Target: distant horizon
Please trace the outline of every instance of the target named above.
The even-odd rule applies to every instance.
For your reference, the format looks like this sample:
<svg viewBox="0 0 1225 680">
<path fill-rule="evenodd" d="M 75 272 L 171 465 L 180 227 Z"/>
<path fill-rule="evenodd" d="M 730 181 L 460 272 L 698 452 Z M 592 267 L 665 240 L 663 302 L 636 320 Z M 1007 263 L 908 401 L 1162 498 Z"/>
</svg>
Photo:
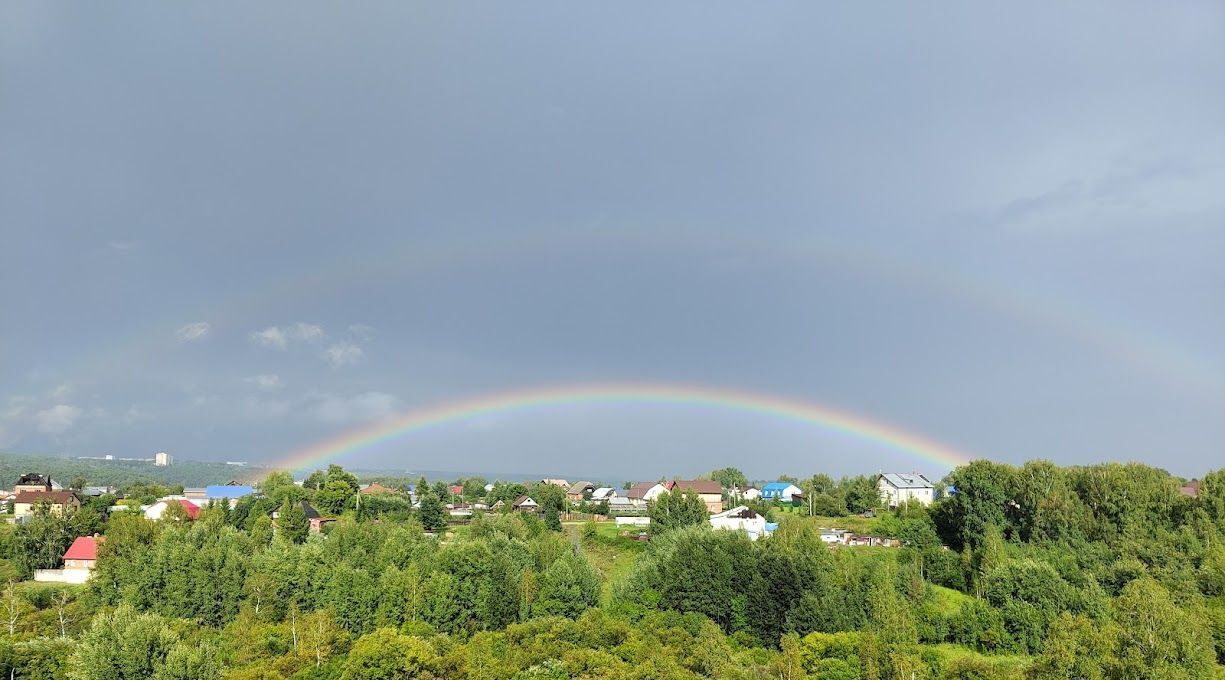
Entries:
<svg viewBox="0 0 1225 680">
<path fill-rule="evenodd" d="M 606 482 L 617 488 L 627 482 L 634 483 L 664 479 L 694 479 L 706 477 L 712 472 L 727 467 L 738 467 L 731 464 L 714 466 L 706 470 L 682 473 L 674 472 L 657 475 L 622 476 L 618 475 L 577 475 L 564 472 L 525 472 L 429 469 L 410 470 L 393 468 L 370 468 L 347 465 L 342 461 L 332 461 L 362 479 L 385 477 L 401 478 L 409 480 L 423 476 L 432 481 L 449 481 L 469 477 L 482 477 L 491 483 L 498 481 L 513 482 L 537 481 L 545 479 L 564 479 L 571 483 L 584 480 Z M 949 471 L 934 473 L 920 469 L 867 470 L 844 475 L 833 474 L 820 469 L 800 471 L 782 471 L 772 476 L 758 476 L 745 473 L 750 483 L 775 481 L 784 476 L 794 477 L 802 481 L 816 474 L 827 474 L 835 480 L 862 475 L 871 476 L 885 472 L 915 472 L 922 474 L 935 484 L 941 482 Z M 56 460 L 79 460 L 74 456 L 6 451 L 0 451 L 0 461 L 5 456 L 28 458 L 46 458 Z M 1164 471 L 1173 478 L 1186 480 L 1201 479 L 1205 473 L 1221 468 L 1209 468 L 1189 475 L 1176 473 L 1160 466 L 1150 466 Z M 252 464 L 248 466 L 228 466 L 232 469 L 270 473 L 284 469 Z M 304 479 L 316 470 L 326 470 L 329 462 L 315 468 L 291 470 L 296 481 Z M 184 458 L 180 462 L 224 466 L 224 460 Z M 1085 465 L 1124 464 L 1136 463 L 1148 465 L 1142 461 L 1102 460 Z M 147 466 L 162 472 L 164 476 L 173 477 L 174 464 L 164 467 Z M 99 463 L 118 462 L 90 459 Z M 258 483 L 257 478 L 249 482 Z"/>
</svg>

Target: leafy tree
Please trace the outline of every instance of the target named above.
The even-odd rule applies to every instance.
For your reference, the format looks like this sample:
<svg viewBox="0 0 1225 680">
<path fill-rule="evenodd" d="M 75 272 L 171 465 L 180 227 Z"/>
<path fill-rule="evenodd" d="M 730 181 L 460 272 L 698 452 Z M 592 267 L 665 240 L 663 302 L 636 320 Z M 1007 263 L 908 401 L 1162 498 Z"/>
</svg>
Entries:
<svg viewBox="0 0 1225 680">
<path fill-rule="evenodd" d="M 333 516 L 342 513 L 358 491 L 351 487 L 345 480 L 335 479 L 327 482 L 315 495 L 315 503 L 320 511 L 324 514 Z"/>
<path fill-rule="evenodd" d="M 528 494 L 536 502 L 542 511 L 549 508 L 553 508 L 560 512 L 565 511 L 568 506 L 565 494 L 565 490 L 554 484 L 538 483 L 531 487 Z"/>
<path fill-rule="evenodd" d="M 1042 654 L 1028 670 L 1028 676 L 1036 680 L 1105 680 L 1113 663 L 1113 650 L 1119 633 L 1112 623 L 1094 621 L 1084 616 L 1075 616 L 1064 611 L 1052 624 Z"/>
<path fill-rule="evenodd" d="M 180 641 L 170 648 L 165 660 L 153 675 L 153 680 L 220 680 L 222 676 L 222 665 L 219 651 L 214 644 L 206 642 L 202 644 L 189 644 Z"/>
<path fill-rule="evenodd" d="M 552 563 L 540 577 L 537 599 L 533 608 L 534 612 L 547 615 L 560 615 L 574 618 L 597 603 L 600 590 L 599 577 L 585 558 L 571 551 Z"/>
<path fill-rule="evenodd" d="M 664 491 L 648 504 L 648 511 L 651 521 L 651 533 L 658 534 L 677 528 L 704 525 L 708 523 L 709 515 L 705 504 L 698 495 L 691 490 L 679 491 Z"/>
<path fill-rule="evenodd" d="M 51 513 L 48 504 L 44 502 L 35 506 L 33 516 L 15 528 L 12 558 L 15 565 L 23 578 L 31 578 L 36 569 L 53 569 L 60 565 L 63 555 L 77 535 L 73 528 L 71 515 L 66 517 Z"/>
<path fill-rule="evenodd" d="M 977 460 L 956 469 L 946 477 L 949 486 L 956 489 L 938 503 L 936 515 L 937 527 L 946 543 L 958 549 L 965 545 L 975 546 L 982 542 L 988 530 L 992 526 L 1002 532 L 1007 526 L 1006 511 L 1012 503 L 1011 495 L 1015 485 L 1015 471 L 1013 467 L 985 460 Z"/>
<path fill-rule="evenodd" d="M 867 510 L 880 507 L 881 503 L 880 492 L 875 478 L 868 476 L 858 476 L 842 480 L 841 486 L 847 511 L 853 514 L 860 514 Z"/>
<path fill-rule="evenodd" d="M 445 515 L 445 510 L 438 496 L 431 491 L 426 491 L 420 497 L 420 501 L 419 518 L 422 525 L 427 531 L 439 531 L 444 527 L 446 522 Z"/>
<path fill-rule="evenodd" d="M 259 488 L 262 494 L 278 504 L 282 504 L 290 495 L 296 496 L 303 491 L 294 483 L 292 475 L 287 471 L 276 471 L 268 475 L 261 483 Z"/>
<path fill-rule="evenodd" d="M 254 545 L 258 548 L 266 548 L 271 542 L 274 536 L 274 532 L 271 518 L 267 515 L 261 514 L 254 521 L 250 533 Z"/>
<path fill-rule="evenodd" d="M 428 672 L 437 657 L 429 644 L 421 639 L 404 635 L 391 628 L 381 628 L 357 639 L 347 657 L 341 675 L 341 680 L 379 680 L 385 678 L 411 678 L 434 677 Z"/>
<path fill-rule="evenodd" d="M 1128 584 L 1114 603 L 1113 614 L 1120 630 L 1114 656 L 1118 663 L 1120 677 L 1144 679 L 1176 677 L 1211 678 L 1215 659 L 1212 639 L 1204 616 L 1200 608 L 1181 608 L 1172 601 L 1168 591 L 1151 579 L 1143 578 Z"/>
<path fill-rule="evenodd" d="M 301 543 L 305 541 L 309 534 L 310 523 L 301 501 L 287 499 L 281 507 L 277 521 L 278 527 L 282 536 L 291 543 Z"/>
<path fill-rule="evenodd" d="M 112 613 L 103 612 L 95 616 L 89 629 L 82 636 L 69 660 L 67 676 L 70 680 L 134 680 L 154 677 L 164 664 L 167 656 L 178 640 L 163 618 L 153 613 L 140 613 L 128 605 L 122 605 Z"/>
<path fill-rule="evenodd" d="M 747 486 L 748 482 L 747 477 L 738 469 L 734 467 L 726 467 L 712 471 L 708 476 L 711 480 L 719 482 L 724 489 L 740 486 Z"/>
<path fill-rule="evenodd" d="M 559 532 L 562 531 L 562 525 L 560 519 L 560 515 L 556 507 L 550 506 L 546 507 L 544 512 L 545 524 L 550 530 Z"/>
<path fill-rule="evenodd" d="M 485 495 L 485 487 L 488 483 L 484 477 L 475 476 L 462 479 L 460 483 L 463 487 L 465 498 L 479 498 Z"/>
</svg>

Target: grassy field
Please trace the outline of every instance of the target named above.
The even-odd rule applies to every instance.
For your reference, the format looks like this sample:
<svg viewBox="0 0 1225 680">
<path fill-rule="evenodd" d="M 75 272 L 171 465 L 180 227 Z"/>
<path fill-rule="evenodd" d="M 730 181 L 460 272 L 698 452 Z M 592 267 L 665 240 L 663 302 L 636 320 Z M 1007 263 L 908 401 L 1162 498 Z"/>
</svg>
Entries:
<svg viewBox="0 0 1225 680">
<path fill-rule="evenodd" d="M 941 613 L 949 615 L 957 613 L 966 604 L 973 601 L 974 597 L 956 590 L 933 584 L 928 585 L 935 596 L 935 600 Z"/>
<path fill-rule="evenodd" d="M 822 528 L 832 528 L 847 529 L 859 533 L 870 534 L 878 532 L 880 519 L 876 518 L 867 518 L 856 516 L 829 517 L 825 516 L 807 516 L 805 508 L 785 506 L 772 509 L 780 521 L 800 520 L 812 522 Z"/>
<path fill-rule="evenodd" d="M 584 552 L 593 565 L 600 571 L 602 581 L 601 604 L 608 604 L 614 585 L 630 571 L 636 558 L 646 547 L 645 543 L 620 536 L 620 530 L 611 522 L 596 523 L 597 534 L 593 539 L 581 540 L 584 523 L 567 523 L 562 526 L 567 535 L 580 544 Z"/>
</svg>

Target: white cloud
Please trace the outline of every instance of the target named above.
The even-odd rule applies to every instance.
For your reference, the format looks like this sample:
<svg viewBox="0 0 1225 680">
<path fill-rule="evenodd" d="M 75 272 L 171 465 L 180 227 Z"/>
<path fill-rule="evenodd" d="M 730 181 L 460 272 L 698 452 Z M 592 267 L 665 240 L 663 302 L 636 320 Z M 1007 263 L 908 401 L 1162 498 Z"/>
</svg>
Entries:
<svg viewBox="0 0 1225 680">
<path fill-rule="evenodd" d="M 335 367 L 356 363 L 363 357 L 364 351 L 356 345 L 346 342 L 341 342 L 327 348 L 324 353 L 325 358 Z"/>
<path fill-rule="evenodd" d="M 252 341 L 260 345 L 280 350 L 286 349 L 291 341 L 297 341 L 314 343 L 322 340 L 325 336 L 324 330 L 321 325 L 299 322 L 282 328 L 277 326 L 271 326 L 266 329 L 251 334 Z"/>
<path fill-rule="evenodd" d="M 402 404 L 396 396 L 387 393 L 372 391 L 348 397 L 343 397 L 327 393 L 312 395 L 316 401 L 313 412 L 318 420 L 328 424 L 344 424 L 375 421 L 387 418 L 402 410 Z"/>
<path fill-rule="evenodd" d="M 282 388 L 282 383 L 278 375 L 274 374 L 262 374 L 246 378 L 245 382 L 256 387 L 258 389 L 264 391 L 274 391 Z"/>
<path fill-rule="evenodd" d="M 78 407 L 66 404 L 59 404 L 39 412 L 34 415 L 38 431 L 55 435 L 62 434 L 73 427 L 82 414 L 82 410 Z"/>
<path fill-rule="evenodd" d="M 262 331 L 254 332 L 250 336 L 252 341 L 263 346 L 280 350 L 284 350 L 287 346 L 288 341 L 284 332 L 277 327 L 273 326 Z"/>
<path fill-rule="evenodd" d="M 208 322 L 195 322 L 186 325 L 176 330 L 175 335 L 180 342 L 193 342 L 204 338 L 209 332 L 211 327 Z"/>
<path fill-rule="evenodd" d="M 288 335 L 295 339 L 310 342 L 314 342 L 323 338 L 324 334 L 322 327 L 318 325 L 299 322 L 288 328 Z"/>
</svg>

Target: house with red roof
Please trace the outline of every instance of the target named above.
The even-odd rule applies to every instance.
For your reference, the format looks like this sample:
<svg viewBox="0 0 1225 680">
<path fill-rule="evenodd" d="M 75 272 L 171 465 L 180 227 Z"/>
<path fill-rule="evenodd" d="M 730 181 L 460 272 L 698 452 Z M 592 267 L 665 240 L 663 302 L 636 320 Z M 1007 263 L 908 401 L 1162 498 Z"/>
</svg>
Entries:
<svg viewBox="0 0 1225 680">
<path fill-rule="evenodd" d="M 96 535 L 76 538 L 65 553 L 63 557 L 64 565 L 62 569 L 43 569 L 35 570 L 34 580 L 40 582 L 53 582 L 79 584 L 86 582 L 90 577 L 96 564 L 98 547 L 105 538 Z"/>
<path fill-rule="evenodd" d="M 64 569 L 93 569 L 96 563 L 98 546 L 104 539 L 103 537 L 86 536 L 76 538 L 64 555 Z"/>
<path fill-rule="evenodd" d="M 167 509 L 173 505 L 179 505 L 183 510 L 189 520 L 195 520 L 199 513 L 200 508 L 194 503 L 184 498 L 165 498 L 150 506 L 145 511 L 145 517 L 150 520 L 155 521 L 160 521 Z"/>
</svg>

